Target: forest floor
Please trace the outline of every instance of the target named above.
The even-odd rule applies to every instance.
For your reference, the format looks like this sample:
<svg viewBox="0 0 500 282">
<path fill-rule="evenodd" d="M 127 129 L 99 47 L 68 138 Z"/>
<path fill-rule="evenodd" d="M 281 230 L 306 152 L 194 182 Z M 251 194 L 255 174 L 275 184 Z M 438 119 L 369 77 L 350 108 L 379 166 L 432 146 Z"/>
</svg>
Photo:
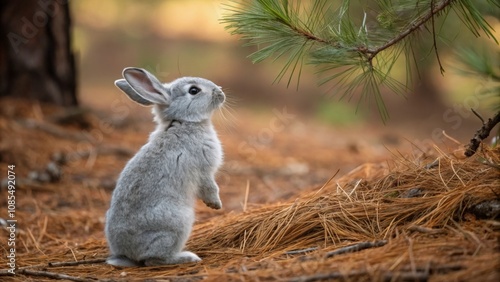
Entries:
<svg viewBox="0 0 500 282">
<path fill-rule="evenodd" d="M 337 128 L 316 123 L 278 108 L 257 117 L 248 113 L 238 113 L 238 123 L 234 124 L 219 117 L 215 121 L 225 152 L 225 163 L 218 176 L 223 209 L 215 211 L 197 202 L 197 220 L 186 248 L 198 254 L 203 259 L 200 263 L 159 267 L 119 268 L 104 264 L 108 251 L 103 231 L 106 212 L 117 177 L 127 161 L 146 141 L 153 126 L 147 111 L 129 114 L 136 111 L 119 104 L 113 105 L 113 113 L 95 110 L 78 111 L 14 100 L 2 99 L 0 114 L 1 230 L 0 281 L 40 281 L 57 279 L 71 281 L 123 281 L 146 279 L 169 281 L 323 281 L 333 280 L 354 281 L 498 281 L 500 277 L 500 225 L 498 219 L 498 201 L 500 193 L 500 150 L 484 147 L 472 158 L 462 158 L 463 146 L 451 142 L 448 148 L 422 147 L 380 128 L 360 125 Z M 9 172 L 15 176 L 15 202 L 12 217 L 8 219 Z M 15 242 L 15 276 L 9 273 L 12 251 L 8 243 Z M 11 230 L 9 219 L 16 220 L 15 231 Z"/>
</svg>

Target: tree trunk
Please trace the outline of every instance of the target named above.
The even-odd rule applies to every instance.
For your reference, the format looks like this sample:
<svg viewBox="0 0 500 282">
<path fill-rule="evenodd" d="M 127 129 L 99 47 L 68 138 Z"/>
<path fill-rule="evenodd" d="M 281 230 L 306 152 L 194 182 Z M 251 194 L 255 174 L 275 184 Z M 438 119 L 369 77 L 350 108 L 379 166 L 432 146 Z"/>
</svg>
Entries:
<svg viewBox="0 0 500 282">
<path fill-rule="evenodd" d="M 5 96 L 25 98 L 67 106 L 76 106 L 78 103 L 76 95 L 76 72 L 74 56 L 71 47 L 71 36 L 70 31 L 71 21 L 69 11 L 68 0 L 0 0 L 0 97 Z"/>
</svg>

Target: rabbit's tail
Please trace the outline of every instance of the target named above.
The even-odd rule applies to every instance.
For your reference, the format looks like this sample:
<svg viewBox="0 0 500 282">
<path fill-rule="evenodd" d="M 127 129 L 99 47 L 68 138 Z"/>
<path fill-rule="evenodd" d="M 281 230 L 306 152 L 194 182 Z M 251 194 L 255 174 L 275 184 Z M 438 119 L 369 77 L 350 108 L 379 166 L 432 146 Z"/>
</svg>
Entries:
<svg viewBox="0 0 500 282">
<path fill-rule="evenodd" d="M 106 263 L 107 263 L 114 266 L 125 267 L 141 266 L 141 264 L 130 259 L 124 256 L 111 256 L 107 258 Z"/>
</svg>

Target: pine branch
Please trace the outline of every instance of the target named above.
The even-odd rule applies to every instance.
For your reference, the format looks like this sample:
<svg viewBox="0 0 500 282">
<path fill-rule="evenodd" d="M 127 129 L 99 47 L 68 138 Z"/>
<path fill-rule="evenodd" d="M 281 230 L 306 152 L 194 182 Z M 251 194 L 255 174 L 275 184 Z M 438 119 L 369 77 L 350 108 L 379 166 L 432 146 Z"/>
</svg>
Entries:
<svg viewBox="0 0 500 282">
<path fill-rule="evenodd" d="M 381 46 L 373 49 L 359 50 L 358 51 L 365 54 L 368 54 L 368 59 L 371 59 L 378 55 L 381 52 L 391 47 L 400 42 L 408 36 L 419 29 L 431 20 L 434 16 L 442 11 L 451 5 L 455 0 L 444 0 L 433 6 L 433 9 L 430 9 L 428 12 L 417 19 L 404 30 L 400 32 L 397 36 L 388 41 Z"/>
<path fill-rule="evenodd" d="M 500 111 L 496 113 L 494 117 L 489 119 L 485 122 L 483 118 L 482 118 L 472 109 L 473 112 L 482 120 L 483 124 L 482 126 L 475 134 L 468 145 L 464 154 L 466 157 L 470 157 L 474 155 L 479 147 L 482 141 L 488 137 L 492 129 L 499 123 L 500 123 Z"/>
<path fill-rule="evenodd" d="M 433 1 L 431 1 L 431 5 L 432 9 L 429 9 L 429 11 L 413 21 L 409 26 L 399 32 L 397 35 L 380 46 L 373 48 L 371 48 L 365 45 L 353 48 L 346 48 L 337 42 L 333 42 L 318 36 L 296 25 L 294 25 L 292 21 L 283 19 L 278 13 L 274 13 L 275 17 L 274 19 L 288 28 L 297 35 L 302 37 L 306 40 L 336 48 L 344 49 L 344 51 L 356 52 L 362 54 L 367 60 L 369 62 L 383 51 L 397 44 L 416 31 L 433 19 L 434 16 L 453 4 L 456 0 L 444 0 L 434 5 Z M 234 29 L 232 33 L 235 34 L 243 34 L 245 37 L 249 35 L 238 31 L 244 23 L 237 23 L 238 19 L 230 16 L 224 18 L 222 22 L 230 24 L 226 27 L 229 29 Z M 262 3 L 266 1 L 256 1 Z"/>
<path fill-rule="evenodd" d="M 322 84 L 336 80 L 335 89 L 344 91 L 342 96 L 351 98 L 358 88 L 362 90 L 360 99 L 369 102 L 374 99 L 384 122 L 389 116 L 385 107 L 380 86 L 384 85 L 397 94 L 403 94 L 408 87 L 394 79 L 390 73 L 400 54 L 405 54 L 406 58 L 413 52 L 409 37 L 431 23 L 434 52 L 443 73 L 437 46 L 435 20 L 447 10 L 454 10 L 474 35 L 478 36 L 481 30 L 489 37 L 496 41 L 492 32 L 492 28 L 484 19 L 472 0 L 452 0 L 392 1 L 380 0 L 373 2 L 380 7 L 376 22 L 371 21 L 364 12 L 361 26 L 356 26 L 353 20 L 349 18 L 350 0 L 342 0 L 335 12 L 331 9 L 332 1 L 325 0 L 305 1 L 271 0 L 241 0 L 225 7 L 231 13 L 223 17 L 221 22 L 234 34 L 241 35 L 248 45 L 259 46 L 258 50 L 250 55 L 254 63 L 260 62 L 270 57 L 277 59 L 287 56 L 284 67 L 275 80 L 280 81 L 286 73 L 290 74 L 287 86 L 295 74 L 300 81 L 301 67 L 304 62 L 318 67 L 318 75 L 327 74 L 318 81 Z M 407 60 L 407 69 L 413 63 Z M 366 3 L 367 7 L 374 4 Z M 370 8 L 371 12 L 378 10 Z"/>
</svg>

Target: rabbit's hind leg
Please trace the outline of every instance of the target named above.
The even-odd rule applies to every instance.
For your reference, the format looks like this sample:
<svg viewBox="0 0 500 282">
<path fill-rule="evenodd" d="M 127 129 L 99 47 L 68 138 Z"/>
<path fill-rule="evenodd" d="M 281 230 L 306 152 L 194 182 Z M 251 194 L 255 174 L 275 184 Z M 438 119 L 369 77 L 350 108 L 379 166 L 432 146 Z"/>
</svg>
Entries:
<svg viewBox="0 0 500 282">
<path fill-rule="evenodd" d="M 106 259 L 106 263 L 114 266 L 125 267 L 141 266 L 142 265 L 124 256 L 111 256 Z"/>
<path fill-rule="evenodd" d="M 145 266 L 164 265 L 177 264 L 197 262 L 201 260 L 196 254 L 186 251 L 182 251 L 189 234 L 189 230 L 185 230 L 179 227 L 175 232 L 153 232 L 147 233 L 147 240 L 148 244 L 145 244 L 145 249 L 140 253 L 143 254 L 139 257 L 139 261 L 144 262 Z"/>
<path fill-rule="evenodd" d="M 183 251 L 183 252 L 178 253 L 170 257 L 160 258 L 150 258 L 145 260 L 144 263 L 147 266 L 166 265 L 175 264 L 192 263 L 201 261 L 201 259 L 195 254 L 191 252 L 187 251 Z"/>
</svg>

